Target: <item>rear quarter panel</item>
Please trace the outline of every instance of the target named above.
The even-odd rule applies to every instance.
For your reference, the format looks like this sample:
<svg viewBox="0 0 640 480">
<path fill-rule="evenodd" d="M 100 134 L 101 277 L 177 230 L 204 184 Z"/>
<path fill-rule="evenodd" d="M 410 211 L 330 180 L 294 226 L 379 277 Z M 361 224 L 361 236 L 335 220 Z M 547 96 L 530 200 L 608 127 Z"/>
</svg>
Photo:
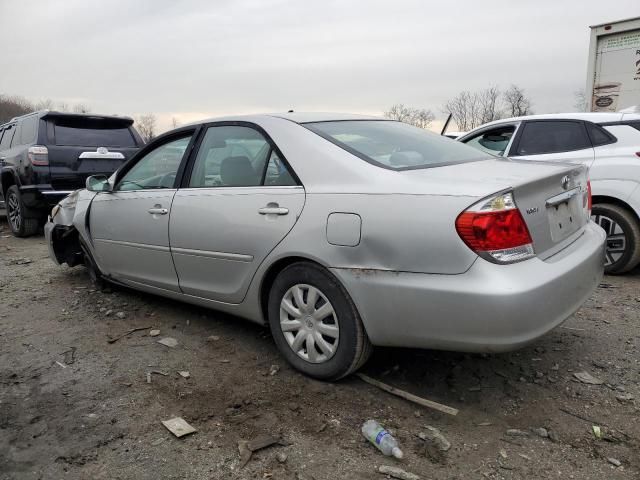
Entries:
<svg viewBox="0 0 640 480">
<path fill-rule="evenodd" d="M 327 267 L 447 274 L 458 274 L 467 271 L 477 257 L 460 239 L 455 229 L 455 220 L 458 214 L 474 202 L 474 198 L 462 196 L 409 195 L 397 194 L 307 194 L 306 204 L 300 219 L 291 232 L 271 254 L 269 262 L 288 256 L 311 257 Z M 330 213 L 355 213 L 361 217 L 361 241 L 355 246 L 340 246 L 329 243 L 327 236 L 327 221 Z"/>
</svg>

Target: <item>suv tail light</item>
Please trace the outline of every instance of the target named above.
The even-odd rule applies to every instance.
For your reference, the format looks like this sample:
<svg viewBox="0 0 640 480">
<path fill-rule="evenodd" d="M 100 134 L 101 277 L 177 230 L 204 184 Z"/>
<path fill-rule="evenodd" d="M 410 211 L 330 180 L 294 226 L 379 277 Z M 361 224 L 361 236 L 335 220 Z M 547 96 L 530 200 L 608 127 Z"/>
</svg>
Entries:
<svg viewBox="0 0 640 480">
<path fill-rule="evenodd" d="M 28 157 L 31 164 L 37 166 L 45 166 L 49 165 L 48 154 L 48 150 L 46 146 L 40 146 L 36 145 L 29 148 L 28 151 Z"/>
<path fill-rule="evenodd" d="M 530 258 L 535 255 L 530 234 L 523 218 L 514 201 L 512 192 L 506 192 L 484 200 L 473 205 L 459 215 L 456 220 L 456 229 L 460 237 L 472 250 L 485 259 L 494 263 L 512 263 Z"/>
<path fill-rule="evenodd" d="M 592 192 L 590 180 L 587 180 L 587 193 L 586 200 L 588 213 L 589 217 L 591 216 L 592 204 Z"/>
</svg>

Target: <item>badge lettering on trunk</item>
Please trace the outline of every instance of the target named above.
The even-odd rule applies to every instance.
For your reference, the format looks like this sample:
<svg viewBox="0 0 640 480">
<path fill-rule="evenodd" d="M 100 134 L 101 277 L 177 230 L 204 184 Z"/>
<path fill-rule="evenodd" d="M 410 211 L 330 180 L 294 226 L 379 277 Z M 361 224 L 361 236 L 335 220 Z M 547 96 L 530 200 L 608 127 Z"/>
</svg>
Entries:
<svg viewBox="0 0 640 480">
<path fill-rule="evenodd" d="M 539 208 L 537 207 L 532 207 L 527 209 L 526 208 L 526 213 L 530 215 L 533 214 L 537 213 L 539 210 Z"/>
<path fill-rule="evenodd" d="M 564 190 L 567 190 L 569 186 L 570 180 L 569 176 L 567 175 L 566 175 L 562 178 L 561 183 L 561 185 Z"/>
</svg>

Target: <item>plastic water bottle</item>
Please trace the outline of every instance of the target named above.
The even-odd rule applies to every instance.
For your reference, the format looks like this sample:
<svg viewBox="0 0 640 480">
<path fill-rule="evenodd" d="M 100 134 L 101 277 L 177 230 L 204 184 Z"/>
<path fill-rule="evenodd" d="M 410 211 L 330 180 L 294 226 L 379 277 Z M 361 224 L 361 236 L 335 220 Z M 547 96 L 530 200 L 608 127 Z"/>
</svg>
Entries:
<svg viewBox="0 0 640 480">
<path fill-rule="evenodd" d="M 398 459 L 403 459 L 403 453 L 399 447 L 395 438 L 377 422 L 374 420 L 367 420 L 362 427 L 362 435 L 382 452 L 385 456 L 392 456 Z"/>
</svg>

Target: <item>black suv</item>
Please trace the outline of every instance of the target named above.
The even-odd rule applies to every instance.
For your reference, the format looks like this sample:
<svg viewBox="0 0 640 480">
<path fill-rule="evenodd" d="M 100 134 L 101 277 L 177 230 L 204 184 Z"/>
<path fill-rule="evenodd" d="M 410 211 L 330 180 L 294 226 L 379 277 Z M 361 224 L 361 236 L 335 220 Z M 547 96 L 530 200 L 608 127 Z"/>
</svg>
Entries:
<svg viewBox="0 0 640 480">
<path fill-rule="evenodd" d="M 57 202 L 76 189 L 84 188 L 87 176 L 98 174 L 111 174 L 137 151 L 145 143 L 133 126 L 133 119 L 126 117 L 41 111 L 14 118 L 6 124 L 0 125 L 0 200 L 4 199 L 8 222 L 14 235 L 20 237 L 34 235 L 44 222 L 49 211 Z"/>
</svg>

